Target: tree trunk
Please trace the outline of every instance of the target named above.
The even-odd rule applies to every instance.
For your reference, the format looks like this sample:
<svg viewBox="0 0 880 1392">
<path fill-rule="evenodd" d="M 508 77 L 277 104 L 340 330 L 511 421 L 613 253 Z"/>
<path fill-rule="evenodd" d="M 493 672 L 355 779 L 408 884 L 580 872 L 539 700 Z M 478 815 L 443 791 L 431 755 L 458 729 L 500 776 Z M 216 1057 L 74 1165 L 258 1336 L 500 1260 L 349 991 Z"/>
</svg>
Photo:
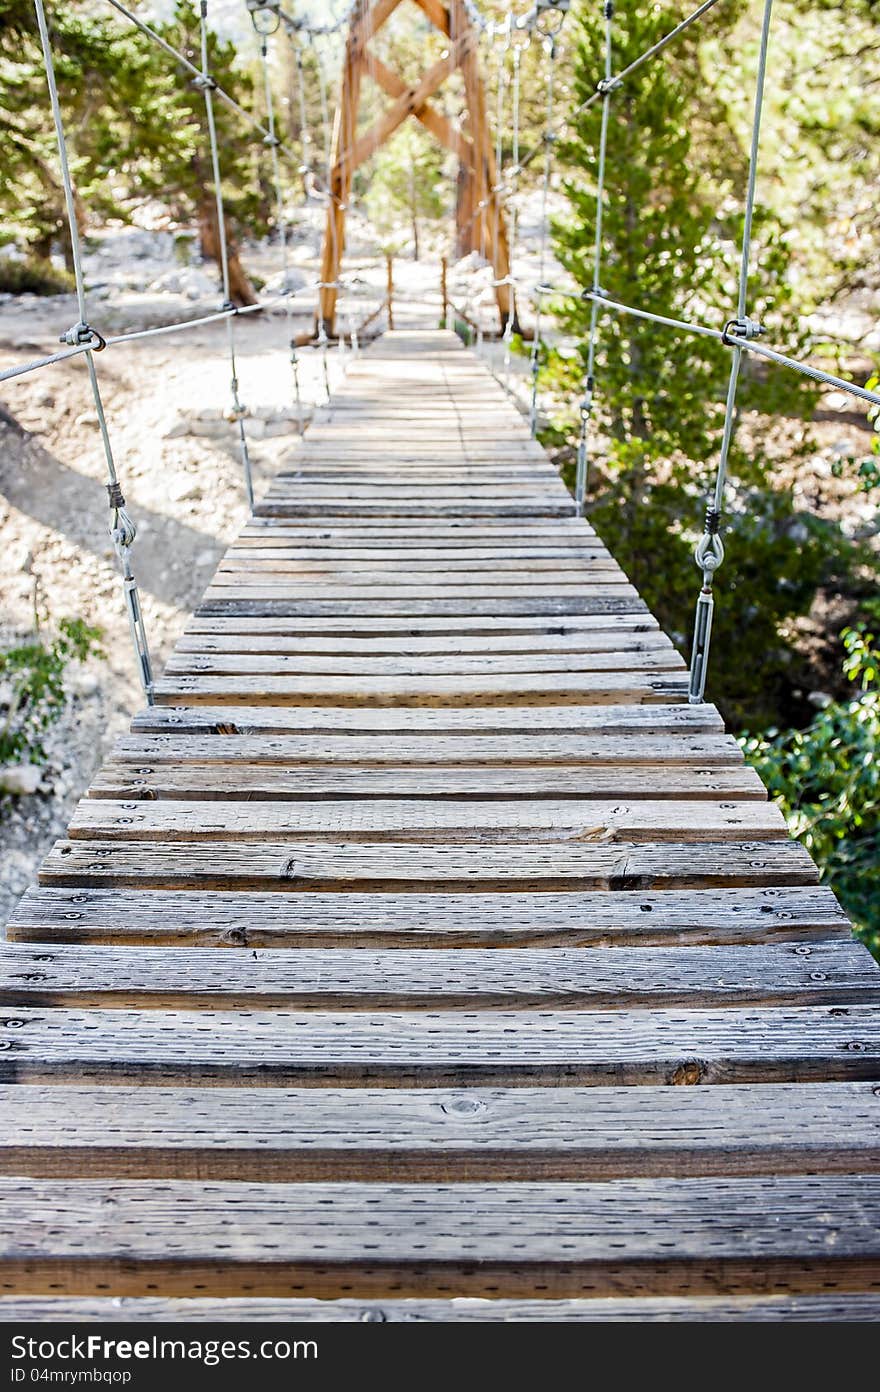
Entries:
<svg viewBox="0 0 880 1392">
<path fill-rule="evenodd" d="M 241 263 L 236 245 L 232 237 L 227 218 L 226 223 L 227 255 L 231 302 L 239 307 L 257 304 L 257 295 Z M 215 198 L 206 191 L 198 207 L 198 220 L 201 254 L 220 265 L 220 246 Z"/>
</svg>

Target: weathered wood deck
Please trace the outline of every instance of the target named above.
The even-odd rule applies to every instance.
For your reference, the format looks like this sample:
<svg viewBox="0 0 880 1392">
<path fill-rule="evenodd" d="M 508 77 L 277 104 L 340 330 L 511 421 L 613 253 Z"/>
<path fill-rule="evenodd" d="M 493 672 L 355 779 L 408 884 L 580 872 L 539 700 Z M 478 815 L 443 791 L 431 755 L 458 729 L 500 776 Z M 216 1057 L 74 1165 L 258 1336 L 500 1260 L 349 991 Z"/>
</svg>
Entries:
<svg viewBox="0 0 880 1392">
<path fill-rule="evenodd" d="M 880 1316 L 880 975 L 711 706 L 688 706 L 684 663 L 572 501 L 504 393 L 450 333 L 395 333 L 362 358 L 231 547 L 158 684 L 158 706 L 137 714 L 19 908 L 0 958 L 3 1223 L 0 1314 L 17 1318 L 386 1319 L 872 1320 Z"/>
</svg>

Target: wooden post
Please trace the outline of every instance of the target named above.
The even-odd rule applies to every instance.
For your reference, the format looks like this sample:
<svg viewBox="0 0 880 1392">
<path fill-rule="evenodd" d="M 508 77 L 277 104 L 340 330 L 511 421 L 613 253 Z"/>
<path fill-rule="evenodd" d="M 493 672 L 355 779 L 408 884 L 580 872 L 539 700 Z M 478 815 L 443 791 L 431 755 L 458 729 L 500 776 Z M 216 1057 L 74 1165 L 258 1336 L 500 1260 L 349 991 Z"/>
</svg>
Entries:
<svg viewBox="0 0 880 1392">
<path fill-rule="evenodd" d="M 442 314 L 441 325 L 444 329 L 448 327 L 448 300 L 447 279 L 448 265 L 447 256 L 441 257 L 441 284 Z"/>
<path fill-rule="evenodd" d="M 394 289 L 393 280 L 393 258 L 391 254 L 386 254 L 386 298 L 388 317 L 388 324 L 389 330 L 394 330 L 393 305 L 393 293 Z"/>
</svg>

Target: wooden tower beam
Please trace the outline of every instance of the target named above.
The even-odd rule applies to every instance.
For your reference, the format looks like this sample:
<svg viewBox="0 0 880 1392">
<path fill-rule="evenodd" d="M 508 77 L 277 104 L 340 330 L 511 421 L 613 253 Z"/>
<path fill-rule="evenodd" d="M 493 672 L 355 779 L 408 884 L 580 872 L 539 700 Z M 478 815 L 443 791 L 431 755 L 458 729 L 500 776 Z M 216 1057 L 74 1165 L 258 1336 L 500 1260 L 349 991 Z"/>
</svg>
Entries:
<svg viewBox="0 0 880 1392">
<path fill-rule="evenodd" d="M 457 156 L 473 195 L 468 204 L 468 222 L 477 224 L 472 242 L 492 265 L 502 330 L 515 310 L 510 283 L 510 256 L 505 216 L 497 187 L 498 175 L 478 57 L 479 35 L 462 0 L 415 0 L 433 24 L 451 40 L 449 49 L 414 85 L 406 83 L 391 67 L 367 52 L 367 43 L 403 0 L 359 0 L 350 22 L 343 63 L 339 102 L 334 119 L 327 215 L 322 255 L 317 329 L 333 334 L 341 266 L 345 243 L 345 216 L 355 170 L 381 148 L 411 115 Z M 468 140 L 428 99 L 460 68 L 463 77 L 471 135 Z M 366 72 L 393 101 L 369 130 L 357 135 L 361 82 Z"/>
</svg>

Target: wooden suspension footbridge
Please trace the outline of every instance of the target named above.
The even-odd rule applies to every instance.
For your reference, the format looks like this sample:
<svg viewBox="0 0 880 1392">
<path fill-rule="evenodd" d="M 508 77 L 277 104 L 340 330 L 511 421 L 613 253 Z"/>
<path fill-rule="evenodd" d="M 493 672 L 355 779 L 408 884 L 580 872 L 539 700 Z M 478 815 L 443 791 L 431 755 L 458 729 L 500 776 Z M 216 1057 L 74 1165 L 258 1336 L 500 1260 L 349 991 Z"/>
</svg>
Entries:
<svg viewBox="0 0 880 1392">
<path fill-rule="evenodd" d="M 0 1286 L 2 1317 L 137 1319 L 875 1319 L 880 1312 L 880 974 L 710 704 L 688 704 L 684 662 L 588 524 L 502 389 L 449 332 L 391 332 L 363 356 L 273 483 L 220 566 L 145 709 L 113 751 L 14 917 L 2 955 L 3 1229 Z"/>
</svg>

